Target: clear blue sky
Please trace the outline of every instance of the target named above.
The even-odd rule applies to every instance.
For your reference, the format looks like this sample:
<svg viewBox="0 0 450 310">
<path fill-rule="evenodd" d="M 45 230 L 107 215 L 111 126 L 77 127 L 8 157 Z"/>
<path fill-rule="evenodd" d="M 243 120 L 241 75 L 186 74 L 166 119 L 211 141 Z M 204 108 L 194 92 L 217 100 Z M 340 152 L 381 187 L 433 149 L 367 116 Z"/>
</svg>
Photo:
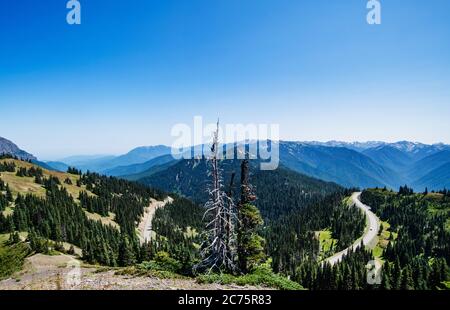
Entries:
<svg viewBox="0 0 450 310">
<path fill-rule="evenodd" d="M 170 130 L 174 124 L 182 122 L 191 124 L 195 115 L 202 115 L 207 122 L 213 122 L 219 115 L 223 123 L 280 123 L 281 138 L 288 140 L 414 140 L 428 143 L 439 142 L 450 143 L 450 0 L 382 0 L 382 25 L 373 27 L 366 23 L 366 1 L 292 0 L 140 0 L 126 1 L 82 0 L 82 26 L 66 25 L 66 0 L 1 0 L 0 5 L 0 136 L 10 139 L 41 158 L 55 158 L 72 154 L 122 153 L 138 145 L 171 144 Z"/>
</svg>

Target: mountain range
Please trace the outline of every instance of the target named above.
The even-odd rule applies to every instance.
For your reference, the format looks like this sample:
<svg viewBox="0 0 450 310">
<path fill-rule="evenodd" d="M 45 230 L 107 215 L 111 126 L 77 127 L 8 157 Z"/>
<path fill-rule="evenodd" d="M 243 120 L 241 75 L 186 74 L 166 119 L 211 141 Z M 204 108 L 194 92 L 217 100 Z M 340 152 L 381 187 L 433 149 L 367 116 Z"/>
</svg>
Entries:
<svg viewBox="0 0 450 310">
<path fill-rule="evenodd" d="M 280 141 L 279 145 L 280 155 L 280 165 L 285 169 L 329 182 L 333 182 L 345 187 L 358 187 L 362 188 L 377 187 L 386 187 L 394 189 L 406 184 L 418 191 L 450 188 L 450 146 L 445 144 L 427 144 L 405 141 L 389 143 L 379 141 L 347 143 L 338 141 L 320 142 L 300 142 Z M 20 149 L 11 141 L 0 137 L 0 154 L 8 153 L 23 159 L 34 161 L 46 168 L 62 171 L 66 171 L 69 166 L 75 167 L 84 171 L 92 171 L 111 176 L 116 176 L 135 181 L 154 179 L 153 185 L 158 179 L 162 180 L 166 174 L 176 173 L 177 169 L 182 170 L 183 161 L 177 161 L 171 155 L 171 148 L 163 145 L 138 147 L 121 156 L 99 155 L 74 156 L 51 162 L 38 162 L 36 157 Z"/>
<path fill-rule="evenodd" d="M 406 184 L 421 192 L 427 188 L 431 190 L 438 190 L 449 187 L 450 173 L 447 166 L 450 161 L 450 146 L 442 144 L 428 145 L 404 141 L 395 143 L 373 142 L 361 143 L 329 142 L 325 143 L 313 142 L 288 142 L 284 141 L 279 143 L 280 155 L 280 163 L 284 168 L 319 179 L 336 183 L 346 187 L 358 187 L 362 188 L 377 187 L 386 187 L 396 189 Z M 122 166 L 123 177 L 130 180 L 138 180 L 152 178 L 156 179 L 163 178 L 165 173 L 169 175 L 184 164 L 173 161 L 169 161 L 161 165 L 153 165 L 157 158 L 139 167 L 152 166 L 146 170 L 135 173 Z"/>
<path fill-rule="evenodd" d="M 93 155 L 73 156 L 61 159 L 55 162 L 47 162 L 56 168 L 59 167 L 64 167 L 64 165 L 75 167 L 84 171 L 93 171 L 108 175 L 115 176 L 140 172 L 149 168 L 150 167 L 144 165 L 141 169 L 137 168 L 133 169 L 131 166 L 144 163 L 152 159 L 169 154 L 171 153 L 171 148 L 167 146 L 160 145 L 156 146 L 144 146 L 136 148 L 123 155 L 118 156 L 106 155 Z"/>
<path fill-rule="evenodd" d="M 305 175 L 326 181 L 333 182 L 346 187 L 358 187 L 362 188 L 377 187 L 386 187 L 394 189 L 406 184 L 418 191 L 428 190 L 438 190 L 449 187 L 450 173 L 448 168 L 450 161 L 450 145 L 436 144 L 430 145 L 414 142 L 404 141 L 389 143 L 379 141 L 350 143 L 337 141 L 321 142 L 297 142 L 279 141 L 280 162 L 283 167 Z M 115 157 L 87 157 L 65 162 L 81 169 L 94 171 L 113 176 L 119 176 L 134 181 L 152 177 L 156 179 L 175 169 L 179 163 L 170 156 L 170 147 L 163 146 L 137 148 L 124 155 Z"/>
</svg>

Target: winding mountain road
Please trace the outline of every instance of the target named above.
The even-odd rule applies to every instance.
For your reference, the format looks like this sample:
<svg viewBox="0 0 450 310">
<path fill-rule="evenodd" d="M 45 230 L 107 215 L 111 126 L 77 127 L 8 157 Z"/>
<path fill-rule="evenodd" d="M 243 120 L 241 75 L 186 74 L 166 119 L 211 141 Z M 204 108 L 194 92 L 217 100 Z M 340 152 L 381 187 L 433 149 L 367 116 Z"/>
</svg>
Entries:
<svg viewBox="0 0 450 310">
<path fill-rule="evenodd" d="M 138 225 L 139 237 L 141 244 L 151 239 L 152 223 L 156 210 L 165 206 L 173 202 L 173 198 L 168 197 L 163 201 L 159 201 L 152 199 L 148 207 L 145 209 L 143 217 Z"/>
<path fill-rule="evenodd" d="M 357 240 L 349 247 L 342 251 L 337 253 L 330 257 L 324 260 L 332 265 L 342 260 L 343 256 L 347 254 L 351 248 L 352 249 L 355 250 L 360 247 L 362 239 L 364 246 L 373 249 L 377 243 L 377 237 L 380 226 L 380 222 L 378 218 L 370 209 L 370 207 L 362 203 L 360 199 L 361 192 L 356 192 L 352 194 L 351 198 L 354 205 L 364 212 L 368 221 L 368 225 L 362 237 Z"/>
</svg>

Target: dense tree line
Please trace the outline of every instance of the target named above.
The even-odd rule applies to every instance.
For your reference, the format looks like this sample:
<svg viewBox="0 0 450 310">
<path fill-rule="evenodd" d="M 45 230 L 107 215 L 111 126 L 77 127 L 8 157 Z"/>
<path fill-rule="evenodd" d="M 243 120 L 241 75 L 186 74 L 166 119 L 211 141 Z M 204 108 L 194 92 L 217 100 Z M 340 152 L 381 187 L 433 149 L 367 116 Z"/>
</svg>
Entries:
<svg viewBox="0 0 450 310">
<path fill-rule="evenodd" d="M 336 246 L 338 251 L 346 248 L 353 244 L 355 240 L 359 238 L 363 234 L 366 224 L 366 220 L 365 215 L 354 206 L 350 206 L 343 204 L 333 206 L 333 213 L 330 218 L 331 223 L 330 225 L 333 238 L 338 240 Z"/>
<path fill-rule="evenodd" d="M 1 178 L 0 180 L 0 212 L 4 211 L 9 205 L 12 201 L 13 203 L 13 196 L 8 184 L 6 184 Z"/>
<path fill-rule="evenodd" d="M 6 197 L 1 191 L 0 189 L 0 212 L 4 211 L 9 204 L 9 202 Z"/>
<path fill-rule="evenodd" d="M 351 251 L 343 257 L 341 261 L 333 265 L 326 263 L 320 263 L 314 260 L 306 260 L 300 263 L 293 278 L 304 287 L 313 290 L 364 290 L 374 288 L 368 284 L 367 277 L 367 268 L 366 266 L 369 261 L 373 260 L 373 256 L 370 250 L 366 250 L 364 246 L 360 246 L 355 251 Z"/>
<path fill-rule="evenodd" d="M 82 171 L 77 169 L 78 168 L 70 167 L 67 169 L 67 173 L 75 175 L 82 175 Z"/>
<path fill-rule="evenodd" d="M 430 260 L 429 258 L 422 256 L 416 256 L 410 261 L 404 265 L 401 264 L 399 260 L 389 261 L 384 264 L 382 270 L 382 282 L 379 289 L 388 290 L 411 290 L 415 289 L 420 290 L 429 290 L 443 287 L 442 281 L 448 281 L 448 266 L 444 258 L 435 258 Z"/>
<path fill-rule="evenodd" d="M 414 192 L 412 188 L 410 188 L 406 185 L 404 186 L 400 186 L 398 193 L 398 195 L 402 196 L 403 195 L 410 195 L 414 194 Z"/>
<path fill-rule="evenodd" d="M 43 178 L 43 170 L 40 168 L 31 167 L 27 169 L 26 167 L 20 167 L 17 169 L 16 176 L 21 177 L 28 177 Z"/>
<path fill-rule="evenodd" d="M 35 178 L 35 182 L 39 184 L 43 184 L 43 171 L 42 169 L 38 167 L 34 167 L 34 166 L 27 169 L 26 167 L 18 167 L 17 172 L 16 169 L 16 164 L 13 162 L 5 162 L 1 163 L 0 161 L 0 172 L 8 172 L 12 173 L 16 172 L 16 176 L 21 177 L 33 177 Z"/>
<path fill-rule="evenodd" d="M 108 212 L 109 212 L 111 207 L 113 204 L 112 200 L 115 199 L 107 200 L 106 198 L 102 197 L 93 196 L 89 196 L 86 191 L 81 191 L 78 198 L 82 207 L 86 209 L 88 212 L 95 213 L 99 214 L 103 216 L 108 216 Z"/>
<path fill-rule="evenodd" d="M 273 221 L 278 221 L 278 217 L 294 212 L 312 204 L 317 204 L 329 194 L 343 190 L 342 188 L 334 183 L 324 182 L 289 170 L 281 167 L 274 171 L 257 171 L 252 173 L 252 169 L 250 169 L 250 177 L 252 181 L 257 199 L 255 203 L 262 215 L 266 223 Z"/>
<path fill-rule="evenodd" d="M 113 177 L 106 176 L 95 173 L 88 172 L 80 176 L 81 184 L 86 185 L 86 189 L 99 196 L 107 197 L 109 196 L 127 193 L 143 197 L 150 196 L 160 201 L 168 196 L 164 192 L 151 188 L 135 182 L 131 182 L 126 180 Z"/>
<path fill-rule="evenodd" d="M 435 289 L 442 286 L 442 282 L 450 279 L 449 269 L 450 257 L 450 233 L 446 225 L 449 219 L 450 211 L 450 199 L 446 196 L 447 192 L 440 194 L 414 194 L 412 190 L 405 186 L 397 193 L 386 190 L 365 190 L 361 197 L 365 204 L 370 205 L 380 218 L 391 224 L 391 229 L 398 234 L 397 240 L 392 238 L 383 254 L 383 258 L 387 261 L 383 266 L 383 277 L 384 283 L 382 287 L 386 289 Z"/>
<path fill-rule="evenodd" d="M 14 162 L 10 162 L 4 161 L 6 162 L 0 162 L 0 172 L 15 172 L 16 166 Z"/>
<path fill-rule="evenodd" d="M 0 156 L 0 160 L 7 159 L 22 160 L 20 159 L 16 156 L 12 155 L 8 153 L 1 153 Z M 30 163 L 31 162 L 30 160 L 26 161 Z"/>
<path fill-rule="evenodd" d="M 0 193 L 0 212 L 3 212 L 6 208 L 8 205 L 8 203 L 2 193 Z"/>
<path fill-rule="evenodd" d="M 446 198 L 450 198 L 450 190 L 445 189 L 443 190 L 437 191 L 437 193 L 441 194 Z M 433 190 L 432 192 L 434 192 Z"/>
</svg>

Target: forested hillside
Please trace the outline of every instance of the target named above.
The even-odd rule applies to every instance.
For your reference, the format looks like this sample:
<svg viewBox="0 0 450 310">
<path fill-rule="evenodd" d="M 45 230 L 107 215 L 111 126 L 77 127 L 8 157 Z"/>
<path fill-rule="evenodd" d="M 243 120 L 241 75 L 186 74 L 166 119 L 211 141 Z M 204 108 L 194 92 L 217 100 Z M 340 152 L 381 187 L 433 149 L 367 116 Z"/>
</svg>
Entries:
<svg viewBox="0 0 450 310">
<path fill-rule="evenodd" d="M 141 260 L 145 254 L 138 241 L 136 234 L 136 224 L 140 219 L 151 198 L 163 199 L 165 194 L 139 184 L 91 173 L 81 174 L 77 169 L 69 169 L 69 173 L 58 173 L 42 169 L 30 163 L 5 157 L 0 160 L 0 217 L 0 233 L 29 232 L 30 244 L 34 252 L 48 252 L 50 243 L 55 248 L 61 249 L 63 241 L 82 248 L 84 259 L 88 262 L 112 266 L 127 265 Z"/>
<path fill-rule="evenodd" d="M 387 289 L 433 289 L 445 287 L 450 279 L 449 269 L 450 257 L 450 193 L 444 190 L 439 193 L 414 193 L 409 187 L 401 187 L 398 193 L 383 189 L 367 190 L 362 193 L 362 201 L 371 206 L 373 211 L 383 220 L 391 224 L 391 230 L 399 236 L 395 240 L 391 237 L 388 246 L 383 254 L 384 262 L 382 276 L 383 282 L 380 288 Z"/>
<path fill-rule="evenodd" d="M 265 234 L 268 241 L 268 251 L 273 260 L 273 265 L 275 270 L 294 276 L 297 272 L 297 267 L 307 261 L 317 262 L 319 260 L 320 248 L 320 243 L 314 232 L 329 229 L 332 233 L 333 239 L 337 240 L 335 252 L 342 250 L 350 245 L 363 234 L 365 224 L 365 217 L 353 207 L 349 207 L 343 200 L 352 193 L 348 190 L 342 190 L 328 196 L 301 209 L 289 212 L 267 227 Z"/>
</svg>

